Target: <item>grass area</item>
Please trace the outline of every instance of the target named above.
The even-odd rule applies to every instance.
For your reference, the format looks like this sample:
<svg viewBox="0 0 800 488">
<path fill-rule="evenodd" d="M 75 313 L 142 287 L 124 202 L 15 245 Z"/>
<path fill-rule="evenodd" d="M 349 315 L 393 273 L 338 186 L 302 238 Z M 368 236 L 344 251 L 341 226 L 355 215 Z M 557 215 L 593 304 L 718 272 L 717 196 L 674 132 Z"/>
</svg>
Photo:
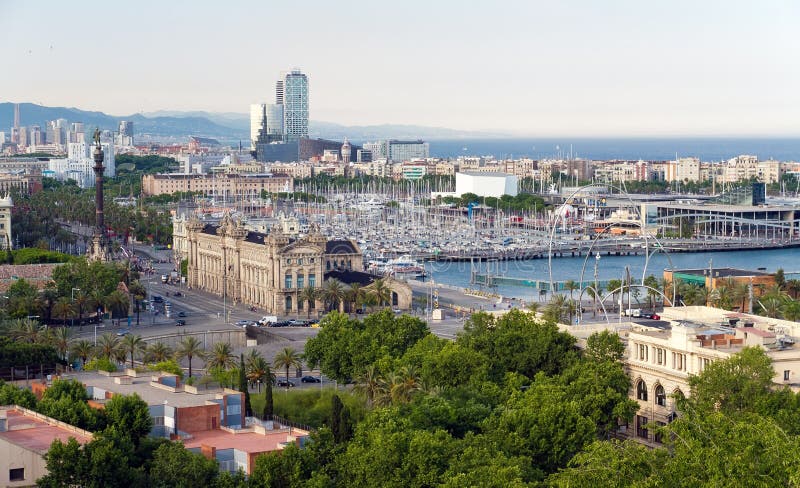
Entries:
<svg viewBox="0 0 800 488">
<path fill-rule="evenodd" d="M 273 396 L 274 414 L 296 422 L 316 428 L 326 423 L 331 411 L 331 398 L 337 393 L 341 400 L 349 409 L 353 420 L 357 422 L 365 417 L 366 409 L 364 397 L 345 390 L 336 390 L 332 387 L 300 389 L 296 390 L 291 389 L 287 392 L 284 388 L 273 387 Z M 263 410 L 264 400 L 263 388 L 261 393 L 251 393 L 251 405 L 255 413 L 259 414 Z"/>
</svg>

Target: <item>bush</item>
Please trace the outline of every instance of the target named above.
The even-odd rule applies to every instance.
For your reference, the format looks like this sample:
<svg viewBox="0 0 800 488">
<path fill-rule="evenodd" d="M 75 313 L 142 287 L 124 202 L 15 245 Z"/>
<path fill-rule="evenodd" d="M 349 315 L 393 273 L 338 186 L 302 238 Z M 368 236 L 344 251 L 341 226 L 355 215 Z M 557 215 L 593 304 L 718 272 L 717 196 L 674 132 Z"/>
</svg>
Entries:
<svg viewBox="0 0 800 488">
<path fill-rule="evenodd" d="M 5 337 L 0 337 L 0 368 L 5 368 L 14 367 L 21 368 L 25 366 L 53 365 L 60 362 L 58 354 L 54 348 L 50 346 L 39 344 L 32 344 L 13 341 Z"/>
<path fill-rule="evenodd" d="M 86 363 L 83 370 L 90 371 L 94 371 L 117 372 L 117 366 L 107 358 L 94 358 Z"/>
<path fill-rule="evenodd" d="M 355 422 L 361 421 L 365 414 L 365 406 L 363 398 L 349 392 L 330 388 L 319 389 L 313 388 L 305 390 L 291 390 L 287 392 L 276 389 L 273 398 L 275 415 L 315 428 L 319 427 L 326 423 L 331 414 L 332 396 L 337 394 L 350 411 L 351 419 Z M 261 394 L 255 393 L 250 396 L 254 413 L 263 411 L 264 397 L 263 390 Z"/>
<path fill-rule="evenodd" d="M 174 360 L 168 360 L 161 362 L 157 363 L 150 366 L 151 371 L 161 372 L 161 371 L 177 375 L 183 380 L 184 375 L 183 371 L 178 363 Z"/>
</svg>

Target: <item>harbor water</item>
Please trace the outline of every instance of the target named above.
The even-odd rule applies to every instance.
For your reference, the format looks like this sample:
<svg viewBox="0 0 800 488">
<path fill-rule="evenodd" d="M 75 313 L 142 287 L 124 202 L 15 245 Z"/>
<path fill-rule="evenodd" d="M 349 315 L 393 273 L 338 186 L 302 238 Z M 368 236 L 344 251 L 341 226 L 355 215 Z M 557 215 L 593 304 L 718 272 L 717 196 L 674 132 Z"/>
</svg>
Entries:
<svg viewBox="0 0 800 488">
<path fill-rule="evenodd" d="M 709 268 L 709 261 L 714 268 L 736 268 L 752 270 L 763 268 L 769 273 L 781 268 L 787 273 L 800 273 L 800 249 L 764 250 L 697 253 L 658 253 L 651 256 L 647 264 L 646 276 L 651 274 L 661 280 L 664 269 L 688 269 Z M 517 261 L 502 261 L 486 263 L 452 262 L 426 262 L 428 274 L 435 282 L 463 288 L 480 288 L 470 282 L 471 270 L 484 273 L 495 275 L 534 280 L 551 280 L 547 258 Z M 565 257 L 552 259 L 553 281 L 580 280 L 582 268 L 585 264 L 584 281 L 594 280 L 594 268 L 596 263 L 598 280 L 622 279 L 627 265 L 633 280 L 639 282 L 645 272 L 645 256 L 603 256 L 596 262 L 595 257 Z M 536 288 L 510 285 L 498 285 L 491 290 L 505 297 L 513 297 L 528 300 L 539 298 L 539 292 Z"/>
</svg>

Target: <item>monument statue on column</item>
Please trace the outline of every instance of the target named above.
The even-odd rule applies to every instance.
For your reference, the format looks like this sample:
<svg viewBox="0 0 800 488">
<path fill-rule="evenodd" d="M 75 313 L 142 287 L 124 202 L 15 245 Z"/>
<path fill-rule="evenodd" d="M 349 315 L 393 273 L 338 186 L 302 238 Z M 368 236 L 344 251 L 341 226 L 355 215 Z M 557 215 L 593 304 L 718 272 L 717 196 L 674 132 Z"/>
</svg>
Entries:
<svg viewBox="0 0 800 488">
<path fill-rule="evenodd" d="M 104 221 L 103 179 L 105 167 L 103 166 L 104 158 L 104 153 L 100 141 L 100 131 L 96 127 L 93 138 L 95 143 L 95 148 L 93 153 L 93 157 L 95 164 L 93 168 L 95 175 L 95 195 L 96 217 L 95 229 L 93 233 L 91 246 L 88 250 L 88 259 L 98 261 L 108 261 L 108 243 Z"/>
</svg>

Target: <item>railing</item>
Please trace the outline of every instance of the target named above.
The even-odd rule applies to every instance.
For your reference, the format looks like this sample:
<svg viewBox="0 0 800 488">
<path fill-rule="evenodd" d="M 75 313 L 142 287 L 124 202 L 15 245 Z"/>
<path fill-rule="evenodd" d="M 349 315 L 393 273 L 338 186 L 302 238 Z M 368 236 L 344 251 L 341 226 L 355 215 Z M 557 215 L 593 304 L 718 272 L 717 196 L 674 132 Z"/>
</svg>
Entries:
<svg viewBox="0 0 800 488">
<path fill-rule="evenodd" d="M 315 429 L 308 425 L 297 422 L 291 421 L 285 418 L 275 415 L 269 415 L 262 419 L 255 417 L 246 417 L 246 426 L 257 425 L 265 426 L 263 422 L 272 421 L 278 424 L 282 427 L 290 427 L 304 430 L 308 432 L 314 431 Z"/>
</svg>

